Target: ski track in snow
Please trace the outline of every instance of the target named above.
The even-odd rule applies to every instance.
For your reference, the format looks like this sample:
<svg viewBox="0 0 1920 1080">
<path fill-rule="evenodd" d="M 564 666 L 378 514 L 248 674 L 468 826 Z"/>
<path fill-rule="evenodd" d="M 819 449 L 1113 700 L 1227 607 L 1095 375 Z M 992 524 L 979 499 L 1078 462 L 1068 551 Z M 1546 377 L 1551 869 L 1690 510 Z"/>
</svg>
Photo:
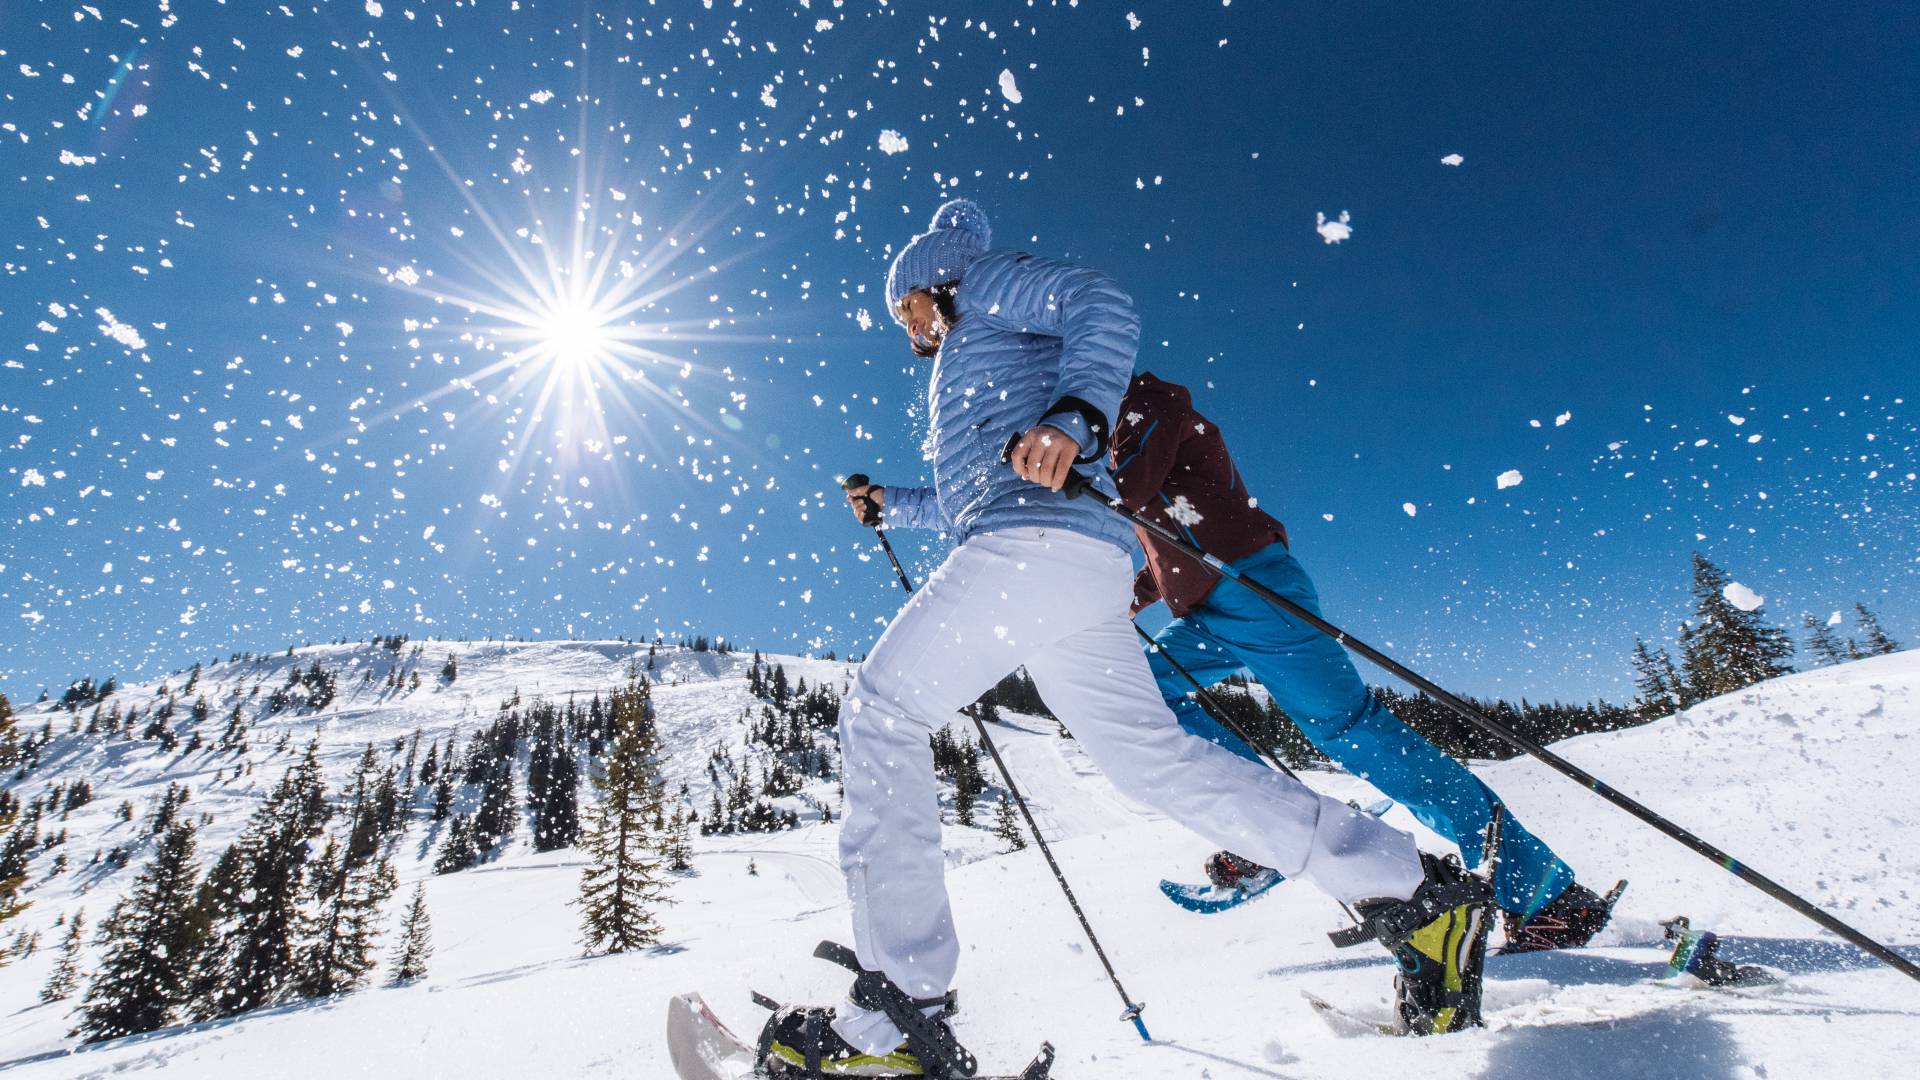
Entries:
<svg viewBox="0 0 1920 1080">
<path fill-rule="evenodd" d="M 1920 1051 L 1920 989 L 1527 759 L 1476 767 L 1595 887 L 1632 880 L 1614 923 L 1591 950 L 1490 959 L 1486 1030 L 1435 1040 L 1336 1037 L 1299 996 L 1305 988 L 1360 1017 L 1386 1017 L 1390 965 L 1375 949 L 1333 950 L 1323 934 L 1341 924 L 1338 908 L 1307 884 L 1288 883 L 1246 909 L 1206 918 L 1179 912 L 1157 894 L 1158 877 L 1193 878 L 1210 845 L 1116 793 L 1052 721 L 1010 713 L 991 729 L 1129 991 L 1146 1001 L 1154 1045 L 1139 1042 L 1036 851 L 1005 854 L 986 828 L 946 827 L 949 882 L 962 941 L 960 1033 L 991 1070 L 1020 1066 L 1043 1038 L 1058 1045 L 1062 1080 L 1204 1077 L 1663 1077 L 1709 1080 L 1828 1076 L 1843 1046 L 1845 1077 L 1904 1077 Z M 286 714 L 254 725 L 250 775 L 233 779 L 233 753 L 160 754 L 151 742 L 60 736 L 36 771 L 9 787 L 31 798 L 51 783 L 89 777 L 97 798 L 62 822 L 75 870 L 43 879 L 51 852 L 36 857 L 22 925 L 43 930 L 41 949 L 0 978 L 0 1070 L 19 1077 L 102 1077 L 161 1069 L 194 1077 L 460 1076 L 666 1077 L 663 1010 L 670 994 L 698 988 L 735 1029 L 750 1035 L 764 1015 L 746 1001 L 749 988 L 789 1001 L 836 1001 L 845 973 L 808 956 L 817 939 L 851 940 L 837 858 L 838 823 L 779 833 L 696 838 L 696 871 L 674 879 L 665 944 L 640 954 L 584 959 L 577 942 L 579 851 L 531 853 L 522 830 L 497 862 L 455 875 L 428 873 L 439 830 L 420 819 L 400 841 L 393 919 L 415 880 L 426 881 L 436 949 L 430 977 L 413 987 L 373 989 L 70 1052 L 68 1006 L 36 999 L 57 952 L 53 917 L 84 907 L 96 925 L 145 860 L 152 842 L 140 840 L 130 868 L 110 875 L 84 865 L 94 850 L 134 840 L 148 800 L 176 780 L 193 785 L 188 812 L 213 815 L 199 846 L 203 869 L 315 732 L 334 794 L 366 742 L 480 730 L 513 692 L 556 699 L 611 690 L 646 647 L 617 642 L 428 644 L 420 691 L 384 691 L 384 666 L 407 659 L 373 646 L 321 646 L 207 670 L 216 736 L 232 686 L 280 686 L 294 663 L 348 669 L 337 704 L 318 716 Z M 1788 677 L 1707 703 L 1652 726 L 1558 743 L 1560 752 L 1874 935 L 1920 953 L 1920 860 L 1908 787 L 1920 759 L 1920 654 L 1906 653 Z M 668 778 L 705 804 L 707 752 L 741 747 L 747 657 L 661 650 L 655 704 L 672 760 Z M 1715 992 L 1665 985 L 1658 920 L 1683 913 L 1723 934 L 1725 957 L 1787 972 L 1783 985 Z M 770 656 L 796 678 L 844 685 L 849 664 Z M 1354 777 L 1315 772 L 1309 781 L 1336 797 L 1371 797 Z M 68 723 L 65 712 L 26 706 L 21 729 Z M 449 647 L 460 655 L 461 674 L 450 687 L 432 680 Z M 122 688 L 121 704 L 153 701 L 152 685 Z M 1386 820 L 1437 843 L 1397 807 Z M 135 824 L 113 820 L 121 799 L 134 800 Z M 814 784 L 809 795 L 833 800 L 832 784 Z"/>
</svg>

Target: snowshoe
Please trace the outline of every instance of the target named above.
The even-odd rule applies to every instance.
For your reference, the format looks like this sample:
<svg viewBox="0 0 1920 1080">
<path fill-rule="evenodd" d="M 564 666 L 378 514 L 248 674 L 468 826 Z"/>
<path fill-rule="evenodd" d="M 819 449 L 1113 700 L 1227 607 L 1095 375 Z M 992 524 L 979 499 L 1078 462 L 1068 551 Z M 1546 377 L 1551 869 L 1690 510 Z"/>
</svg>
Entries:
<svg viewBox="0 0 1920 1080">
<path fill-rule="evenodd" d="M 1583 947 L 1608 924 L 1613 908 L 1627 884 L 1623 879 L 1604 897 L 1577 882 L 1573 883 L 1556 898 L 1529 916 L 1510 911 L 1504 912 L 1505 945 L 1500 952 L 1507 954 Z"/>
<path fill-rule="evenodd" d="M 1756 965 L 1737 965 L 1718 957 L 1719 937 L 1711 931 L 1694 931 L 1687 916 L 1679 916 L 1662 923 L 1666 939 L 1676 942 L 1670 958 L 1667 976 L 1670 980 L 1685 973 L 1712 987 L 1735 987 L 1763 985 L 1779 981 L 1774 972 Z"/>
<path fill-rule="evenodd" d="M 1421 1035 L 1448 1033 L 1482 1025 L 1481 1010 L 1482 980 L 1486 939 L 1491 926 L 1492 890 L 1487 881 L 1466 871 L 1456 858 L 1420 854 L 1426 877 L 1410 900 L 1363 901 L 1355 905 L 1361 925 L 1331 935 L 1335 945 L 1344 947 L 1375 939 L 1393 954 L 1400 968 L 1395 978 L 1396 1010 L 1407 1034 Z"/>
</svg>

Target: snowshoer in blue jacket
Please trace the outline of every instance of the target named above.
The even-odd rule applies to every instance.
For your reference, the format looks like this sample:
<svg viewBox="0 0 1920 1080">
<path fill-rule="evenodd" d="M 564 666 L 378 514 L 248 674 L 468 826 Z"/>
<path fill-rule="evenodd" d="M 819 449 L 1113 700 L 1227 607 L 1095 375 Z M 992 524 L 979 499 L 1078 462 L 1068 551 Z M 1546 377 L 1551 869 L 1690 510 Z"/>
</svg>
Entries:
<svg viewBox="0 0 1920 1080">
<path fill-rule="evenodd" d="M 1394 716 L 1369 692 L 1345 651 L 1338 643 L 1141 530 L 1147 558 L 1135 581 L 1134 612 L 1162 599 L 1175 617 L 1156 637 L 1148 659 L 1165 700 L 1184 728 L 1256 762 L 1256 752 L 1205 712 L 1174 663 L 1204 685 L 1250 670 L 1311 743 L 1343 767 L 1408 808 L 1423 824 L 1456 843 L 1470 866 L 1477 863 L 1497 796 L 1468 770 Z M 1284 526 L 1260 507 L 1237 471 L 1218 426 L 1194 408 L 1188 388 L 1144 372 L 1134 377 L 1122 402 L 1109 460 L 1122 501 L 1312 611 L 1319 611 L 1314 584 L 1290 551 Z M 1576 880 L 1572 870 L 1508 811 L 1502 826 L 1495 896 L 1505 915 L 1508 952 L 1582 946 L 1607 923 L 1610 905 Z M 1261 867 L 1223 851 L 1208 861 L 1208 877 L 1223 888 Z"/>
<path fill-rule="evenodd" d="M 838 1008 L 799 1006 L 778 1010 L 761 1036 L 768 1066 L 786 1075 L 917 1075 L 945 1067 L 924 1057 L 943 1043 L 908 1031 L 875 1002 L 873 975 L 884 976 L 897 1016 L 910 1016 L 903 1002 L 924 1003 L 929 1024 L 956 971 L 961 949 L 947 898 L 930 735 L 1022 664 L 1053 709 L 1116 788 L 1223 846 L 1228 845 L 1353 904 L 1371 935 L 1399 956 L 1401 1012 L 1419 1033 L 1445 1032 L 1477 1023 L 1480 970 L 1491 890 L 1452 861 L 1421 854 L 1408 835 L 1183 729 L 1159 694 L 1128 618 L 1134 543 L 1130 524 L 1088 499 L 1070 500 L 1060 493 L 1069 470 L 1090 464 L 1103 491 L 1114 490 L 1100 468 L 1137 352 L 1138 324 L 1132 303 L 1111 279 L 1091 269 L 990 246 L 987 217 L 969 200 L 953 200 L 898 253 L 887 276 L 888 308 L 932 367 L 928 392 L 931 487 L 857 487 L 847 493 L 862 524 L 876 506 L 886 526 L 938 528 L 956 545 L 945 561 L 910 598 L 866 656 L 839 713 L 845 801 L 840 847 L 862 980 Z"/>
</svg>

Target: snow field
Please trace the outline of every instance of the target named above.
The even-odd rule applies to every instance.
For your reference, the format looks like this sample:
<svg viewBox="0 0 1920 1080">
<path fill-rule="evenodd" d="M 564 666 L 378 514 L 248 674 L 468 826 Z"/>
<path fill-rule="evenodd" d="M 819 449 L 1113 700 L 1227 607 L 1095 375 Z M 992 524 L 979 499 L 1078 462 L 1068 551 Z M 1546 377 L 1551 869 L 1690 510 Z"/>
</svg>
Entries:
<svg viewBox="0 0 1920 1080">
<path fill-rule="evenodd" d="M 993 730 L 1130 994 L 1148 1002 L 1146 1046 L 1120 1021 L 1118 1001 L 1035 850 L 1003 855 L 986 829 L 947 828 L 951 892 L 963 942 L 960 1035 L 990 1069 L 1013 1069 L 1045 1038 L 1059 1048 L 1064 1080 L 1427 1075 L 1748 1078 L 1905 1076 L 1920 1049 L 1920 988 L 1813 929 L 1809 923 L 1542 767 L 1525 759 L 1479 769 L 1539 834 L 1600 889 L 1621 876 L 1633 882 L 1598 947 L 1569 953 L 1493 958 L 1488 967 L 1487 1029 L 1435 1040 L 1339 1038 L 1312 1015 L 1299 991 L 1308 989 L 1358 1013 L 1384 1012 L 1391 967 L 1377 949 L 1333 950 L 1324 935 L 1342 923 L 1332 901 L 1299 882 L 1244 908 L 1209 918 L 1179 912 L 1154 887 L 1158 878 L 1196 879 L 1209 845 L 1174 824 L 1132 807 L 1101 778 L 1051 722 L 1011 715 Z M 696 988 L 749 1039 L 764 1015 L 746 1000 L 751 988 L 783 1000 L 827 1001 L 839 996 L 844 972 L 808 956 L 820 938 L 848 940 L 836 823 L 777 834 L 695 837 L 696 873 L 675 881 L 665 943 L 647 954 L 585 959 L 578 955 L 577 851 L 534 854 L 517 842 L 494 864 L 446 877 L 429 874 L 423 821 L 401 839 L 394 918 L 415 880 L 426 880 L 436 943 L 431 976 L 410 988 L 381 988 L 68 1053 L 66 1005 L 41 1005 L 37 991 L 53 961 L 53 916 L 84 904 L 96 923 L 145 853 L 130 868 L 100 880 L 71 871 L 28 894 L 36 903 L 21 922 L 47 927 L 40 952 L 0 976 L 0 1069 L 24 1077 L 100 1076 L 162 1068 L 193 1077 L 669 1077 L 662 1028 L 670 994 Z M 1876 936 L 1902 946 L 1920 940 L 1920 854 L 1904 782 L 1920 766 L 1920 654 L 1901 654 L 1791 676 L 1698 706 L 1675 719 L 1557 744 L 1558 751 Z M 204 866 L 318 725 L 330 783 L 337 787 L 366 741 L 489 722 L 500 697 L 586 695 L 616 685 L 635 647 L 618 643 L 457 644 L 462 673 L 453 686 L 430 691 L 445 648 L 429 644 L 420 691 L 377 699 L 343 678 L 341 701 L 317 722 L 310 716 L 265 722 L 254 731 L 252 776 L 222 786 L 209 783 L 215 764 L 177 763 L 144 747 L 69 754 L 63 739 L 22 788 L 89 775 L 96 801 L 66 821 L 74 862 L 136 830 L 146 799 L 172 780 L 191 780 L 190 813 L 214 812 L 200 850 Z M 715 744 L 738 749 L 746 658 L 662 650 L 655 699 L 676 782 L 684 777 L 702 805 L 707 785 L 703 760 Z M 1788 973 L 1779 987 L 1726 993 L 1660 984 L 1659 919 L 1685 913 L 1726 938 L 1723 955 Z M 263 662 L 269 687 L 284 681 L 286 665 L 383 662 L 383 649 L 326 646 Z M 847 666 L 782 657 L 790 677 L 843 679 Z M 1310 774 L 1315 786 L 1341 796 L 1367 797 L 1365 784 L 1344 775 Z M 292 749 L 270 754 L 275 724 L 294 731 Z M 113 823 L 111 809 L 131 796 L 137 824 Z M 25 709 L 23 730 L 37 730 L 41 710 Z M 1388 821 L 1417 829 L 1397 808 Z"/>
</svg>

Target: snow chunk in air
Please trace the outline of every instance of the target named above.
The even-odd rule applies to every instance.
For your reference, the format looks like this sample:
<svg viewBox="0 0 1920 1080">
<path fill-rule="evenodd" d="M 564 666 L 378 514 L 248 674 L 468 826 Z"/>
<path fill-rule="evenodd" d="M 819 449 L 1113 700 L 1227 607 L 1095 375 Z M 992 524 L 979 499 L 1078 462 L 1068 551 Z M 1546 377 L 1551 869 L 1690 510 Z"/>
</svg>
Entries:
<svg viewBox="0 0 1920 1080">
<path fill-rule="evenodd" d="M 1764 604 L 1765 598 L 1738 581 L 1728 583 L 1723 589 L 1723 596 L 1736 607 L 1743 611 L 1755 611 Z"/>
<path fill-rule="evenodd" d="M 1510 469 L 1498 475 L 1496 479 L 1498 489 L 1504 489 L 1520 485 L 1523 481 L 1523 474 L 1518 469 Z"/>
<path fill-rule="evenodd" d="M 1457 167 L 1463 164 L 1464 160 L 1463 156 L 1458 153 L 1451 153 L 1441 159 L 1441 164 L 1452 167 Z"/>
<path fill-rule="evenodd" d="M 1326 244 L 1335 244 L 1349 239 L 1352 234 L 1350 211 L 1342 210 L 1336 220 L 1330 221 L 1323 211 L 1317 214 L 1316 223 L 1316 230 L 1321 236 Z"/>
<path fill-rule="evenodd" d="M 1003 69 L 998 77 L 998 86 L 1002 95 L 1009 103 L 1020 104 L 1024 98 L 1010 69 Z"/>
<path fill-rule="evenodd" d="M 878 148 L 883 154 L 891 155 L 906 152 L 909 148 L 908 140 L 898 132 L 892 129 L 886 129 L 880 132 L 878 139 Z"/>
</svg>

